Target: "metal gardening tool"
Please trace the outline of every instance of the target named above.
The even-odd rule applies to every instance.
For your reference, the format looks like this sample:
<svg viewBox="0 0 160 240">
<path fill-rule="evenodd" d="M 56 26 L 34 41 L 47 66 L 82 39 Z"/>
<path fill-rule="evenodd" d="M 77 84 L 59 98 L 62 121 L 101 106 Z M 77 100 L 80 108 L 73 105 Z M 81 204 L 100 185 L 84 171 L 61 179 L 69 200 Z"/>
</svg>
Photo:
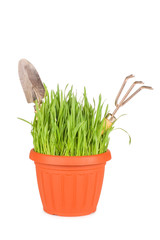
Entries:
<svg viewBox="0 0 160 240">
<path fill-rule="evenodd" d="M 28 61 L 26 59 L 22 59 L 19 61 L 18 68 L 19 76 L 23 90 L 24 91 L 27 102 L 30 103 L 35 102 L 36 98 L 37 100 L 39 105 L 40 105 L 45 94 L 45 90 L 42 82 L 37 71 L 33 65 Z"/>
<path fill-rule="evenodd" d="M 45 90 L 42 82 L 37 71 L 33 65 L 28 61 L 25 59 L 21 59 L 19 62 L 18 69 L 20 81 L 26 97 L 27 102 L 30 103 L 35 102 L 35 100 L 37 100 L 39 105 L 41 104 L 45 94 Z M 105 117 L 104 126 L 107 129 L 112 126 L 116 119 L 115 116 L 119 108 L 125 104 L 131 99 L 139 92 L 143 89 L 146 89 L 153 90 L 153 88 L 149 86 L 144 86 L 144 85 L 140 87 L 128 97 L 128 96 L 134 87 L 138 84 L 145 84 L 141 81 L 136 81 L 132 83 L 132 84 L 119 103 L 118 102 L 120 96 L 128 80 L 134 77 L 134 75 L 130 75 L 125 78 L 125 79 L 119 91 L 115 100 L 115 105 L 116 107 L 112 114 L 110 113 Z M 103 129 L 102 133 L 102 135 L 104 131 Z"/>
<path fill-rule="evenodd" d="M 128 80 L 134 77 L 134 75 L 130 75 L 126 77 L 119 91 L 115 100 L 115 105 L 116 107 L 112 114 L 110 113 L 106 115 L 104 125 L 106 128 L 107 130 L 112 125 L 115 120 L 116 120 L 115 115 L 120 107 L 127 103 L 130 99 L 131 99 L 139 92 L 143 89 L 146 89 L 153 90 L 153 88 L 149 86 L 144 86 L 144 85 L 137 89 L 133 94 L 128 97 L 128 96 L 134 87 L 135 85 L 140 84 L 145 84 L 141 81 L 136 81 L 132 83 L 132 84 L 120 102 L 118 103 L 119 98 Z M 104 131 L 103 129 L 102 133 L 102 135 Z"/>
</svg>

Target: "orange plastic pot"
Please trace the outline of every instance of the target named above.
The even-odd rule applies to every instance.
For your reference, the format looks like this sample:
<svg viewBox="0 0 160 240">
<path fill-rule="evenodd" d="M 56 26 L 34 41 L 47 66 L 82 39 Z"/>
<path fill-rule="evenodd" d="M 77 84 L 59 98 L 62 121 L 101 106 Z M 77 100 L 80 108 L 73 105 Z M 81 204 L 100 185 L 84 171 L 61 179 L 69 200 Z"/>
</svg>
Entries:
<svg viewBox="0 0 160 240">
<path fill-rule="evenodd" d="M 74 156 L 70 157 L 64 156 L 54 156 L 42 154 L 36 152 L 32 149 L 30 153 L 30 159 L 34 160 L 36 168 L 37 179 L 40 195 L 42 202 L 44 211 L 50 214 L 53 214 L 61 216 L 78 216 L 87 215 L 96 211 L 96 209 L 100 195 L 103 181 L 105 165 L 107 161 L 111 159 L 111 155 L 109 150 L 102 154 L 87 156 Z"/>
</svg>

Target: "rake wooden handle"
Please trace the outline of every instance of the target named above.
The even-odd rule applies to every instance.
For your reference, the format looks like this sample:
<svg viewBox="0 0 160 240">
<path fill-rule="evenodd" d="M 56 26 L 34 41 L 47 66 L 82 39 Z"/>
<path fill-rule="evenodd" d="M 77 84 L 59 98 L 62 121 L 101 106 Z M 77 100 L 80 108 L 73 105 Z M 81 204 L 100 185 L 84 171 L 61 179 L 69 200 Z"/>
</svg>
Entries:
<svg viewBox="0 0 160 240">
<path fill-rule="evenodd" d="M 104 121 L 103 127 L 107 128 L 105 129 L 103 129 L 101 133 L 102 136 L 104 132 L 104 131 L 111 127 L 112 123 L 109 119 L 105 118 Z"/>
</svg>

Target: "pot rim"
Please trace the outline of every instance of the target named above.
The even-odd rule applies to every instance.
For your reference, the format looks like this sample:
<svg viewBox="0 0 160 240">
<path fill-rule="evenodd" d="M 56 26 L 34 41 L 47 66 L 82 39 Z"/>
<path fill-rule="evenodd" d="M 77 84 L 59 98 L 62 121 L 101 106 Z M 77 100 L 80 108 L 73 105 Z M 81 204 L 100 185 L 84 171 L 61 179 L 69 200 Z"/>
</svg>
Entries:
<svg viewBox="0 0 160 240">
<path fill-rule="evenodd" d="M 104 153 L 100 154 L 83 156 L 66 156 L 48 155 L 39 153 L 34 151 L 34 149 L 31 149 L 29 156 L 30 159 L 37 163 L 52 165 L 72 166 L 79 166 L 90 165 L 101 164 L 105 164 L 107 160 L 108 161 L 111 160 L 111 154 L 109 149 Z"/>
</svg>

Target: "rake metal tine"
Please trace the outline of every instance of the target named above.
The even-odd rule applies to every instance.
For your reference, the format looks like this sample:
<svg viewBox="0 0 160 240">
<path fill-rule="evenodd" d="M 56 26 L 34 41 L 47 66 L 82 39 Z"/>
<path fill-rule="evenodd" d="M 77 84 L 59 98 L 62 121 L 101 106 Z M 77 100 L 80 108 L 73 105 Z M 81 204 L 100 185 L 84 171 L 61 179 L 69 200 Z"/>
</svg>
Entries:
<svg viewBox="0 0 160 240">
<path fill-rule="evenodd" d="M 141 87 L 137 89 L 134 93 L 123 102 L 121 106 L 123 106 L 125 104 L 139 92 L 143 89 L 146 89 L 153 90 L 153 88 L 149 86 L 141 86 Z"/>
<path fill-rule="evenodd" d="M 136 84 L 143 84 L 143 82 L 141 81 L 135 81 L 130 87 L 122 99 L 119 104 L 116 105 L 116 108 L 112 114 L 113 117 L 118 110 L 124 103 L 124 102 L 129 101 L 130 97 L 126 100 L 127 97 L 132 90 Z M 133 95 L 132 93 L 131 97 Z"/>
<path fill-rule="evenodd" d="M 117 103 L 120 96 L 125 86 L 127 81 L 131 78 L 136 77 L 132 74 L 128 76 L 127 76 L 124 81 L 119 91 L 115 100 L 115 106 L 119 105 Z"/>
</svg>

